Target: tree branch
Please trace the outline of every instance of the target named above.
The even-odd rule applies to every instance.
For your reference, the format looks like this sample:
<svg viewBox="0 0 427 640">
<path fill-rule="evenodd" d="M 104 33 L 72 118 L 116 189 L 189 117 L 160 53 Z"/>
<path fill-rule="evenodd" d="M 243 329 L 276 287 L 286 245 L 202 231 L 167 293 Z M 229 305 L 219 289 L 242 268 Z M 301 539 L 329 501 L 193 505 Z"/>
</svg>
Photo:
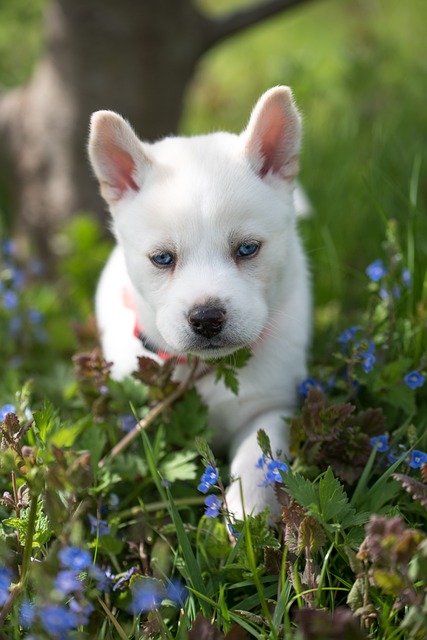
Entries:
<svg viewBox="0 0 427 640">
<path fill-rule="evenodd" d="M 218 18 L 206 18 L 207 26 L 205 34 L 205 51 L 213 46 L 218 42 L 232 36 L 237 33 L 281 12 L 303 4 L 310 0 L 268 0 L 266 1 L 237 11 Z"/>
</svg>

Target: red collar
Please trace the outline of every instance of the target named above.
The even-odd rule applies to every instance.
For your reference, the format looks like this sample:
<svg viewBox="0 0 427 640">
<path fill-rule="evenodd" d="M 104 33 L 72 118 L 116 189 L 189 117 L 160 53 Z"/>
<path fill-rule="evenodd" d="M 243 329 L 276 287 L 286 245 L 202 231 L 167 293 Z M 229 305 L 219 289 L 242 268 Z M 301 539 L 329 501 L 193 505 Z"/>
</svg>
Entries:
<svg viewBox="0 0 427 640">
<path fill-rule="evenodd" d="M 136 305 L 134 299 L 130 290 L 124 287 L 123 292 L 123 300 L 124 306 L 134 312 L 134 324 L 133 335 L 138 339 L 139 339 L 145 349 L 154 353 L 161 359 L 165 361 L 175 357 L 174 355 L 166 352 L 157 350 L 144 333 L 143 328 L 138 318 Z M 185 356 L 177 356 L 177 364 L 187 364 L 189 359 Z"/>
</svg>

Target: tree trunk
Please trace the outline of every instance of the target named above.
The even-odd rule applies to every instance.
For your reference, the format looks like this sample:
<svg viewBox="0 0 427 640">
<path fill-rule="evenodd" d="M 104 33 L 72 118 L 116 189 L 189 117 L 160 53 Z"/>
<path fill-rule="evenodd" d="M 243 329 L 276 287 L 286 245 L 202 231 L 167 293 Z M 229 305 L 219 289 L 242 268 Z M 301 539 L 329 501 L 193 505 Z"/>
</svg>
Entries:
<svg viewBox="0 0 427 640">
<path fill-rule="evenodd" d="M 52 239 L 56 230 L 77 210 L 93 211 L 101 220 L 104 215 L 105 207 L 101 200 L 86 157 L 86 142 L 90 113 L 98 109 L 111 109 L 124 115 L 144 139 L 151 140 L 176 132 L 181 114 L 184 94 L 200 56 L 218 41 L 258 21 L 305 0 L 271 0 L 216 20 L 202 15 L 189 0 L 51 0 L 46 17 L 46 36 L 45 51 L 28 85 L 0 95 L 0 179 L 12 187 L 10 208 L 14 216 L 14 228 L 19 233 L 29 235 L 41 254 L 48 259 L 52 256 Z"/>
</svg>

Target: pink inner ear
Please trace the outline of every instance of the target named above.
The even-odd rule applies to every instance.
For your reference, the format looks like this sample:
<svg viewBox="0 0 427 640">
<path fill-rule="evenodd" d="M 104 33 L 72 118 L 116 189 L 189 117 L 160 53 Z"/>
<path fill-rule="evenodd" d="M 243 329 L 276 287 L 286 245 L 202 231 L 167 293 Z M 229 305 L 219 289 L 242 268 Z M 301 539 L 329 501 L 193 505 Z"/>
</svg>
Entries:
<svg viewBox="0 0 427 640">
<path fill-rule="evenodd" d="M 135 161 L 129 153 L 112 142 L 110 142 L 105 150 L 108 163 L 108 171 L 111 185 L 120 192 L 120 196 L 129 188 L 137 192 L 139 191 L 139 187 L 136 183 L 133 177 L 136 165 Z"/>
<path fill-rule="evenodd" d="M 271 111 L 266 119 L 266 122 L 262 124 L 260 151 L 263 159 L 263 164 L 259 172 L 261 177 L 264 177 L 270 170 L 274 173 L 280 173 L 286 160 L 287 147 L 286 142 L 286 121 L 281 108 L 278 104 L 270 107 Z"/>
</svg>

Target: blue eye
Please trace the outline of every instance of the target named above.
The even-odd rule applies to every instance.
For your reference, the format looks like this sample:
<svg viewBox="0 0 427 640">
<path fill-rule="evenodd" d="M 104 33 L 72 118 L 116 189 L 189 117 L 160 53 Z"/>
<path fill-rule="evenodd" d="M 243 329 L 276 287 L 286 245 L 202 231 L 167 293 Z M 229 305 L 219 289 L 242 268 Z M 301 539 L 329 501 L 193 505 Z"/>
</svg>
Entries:
<svg viewBox="0 0 427 640">
<path fill-rule="evenodd" d="M 151 255 L 151 260 L 156 266 L 163 267 L 168 267 L 174 264 L 174 258 L 172 254 L 165 252 L 163 253 L 156 254 L 152 256 Z"/>
<path fill-rule="evenodd" d="M 249 242 L 247 243 L 243 243 L 243 244 L 239 246 L 236 253 L 237 257 L 242 258 L 251 257 L 255 255 L 258 251 L 260 247 L 261 246 L 257 243 L 253 242 Z"/>
</svg>

